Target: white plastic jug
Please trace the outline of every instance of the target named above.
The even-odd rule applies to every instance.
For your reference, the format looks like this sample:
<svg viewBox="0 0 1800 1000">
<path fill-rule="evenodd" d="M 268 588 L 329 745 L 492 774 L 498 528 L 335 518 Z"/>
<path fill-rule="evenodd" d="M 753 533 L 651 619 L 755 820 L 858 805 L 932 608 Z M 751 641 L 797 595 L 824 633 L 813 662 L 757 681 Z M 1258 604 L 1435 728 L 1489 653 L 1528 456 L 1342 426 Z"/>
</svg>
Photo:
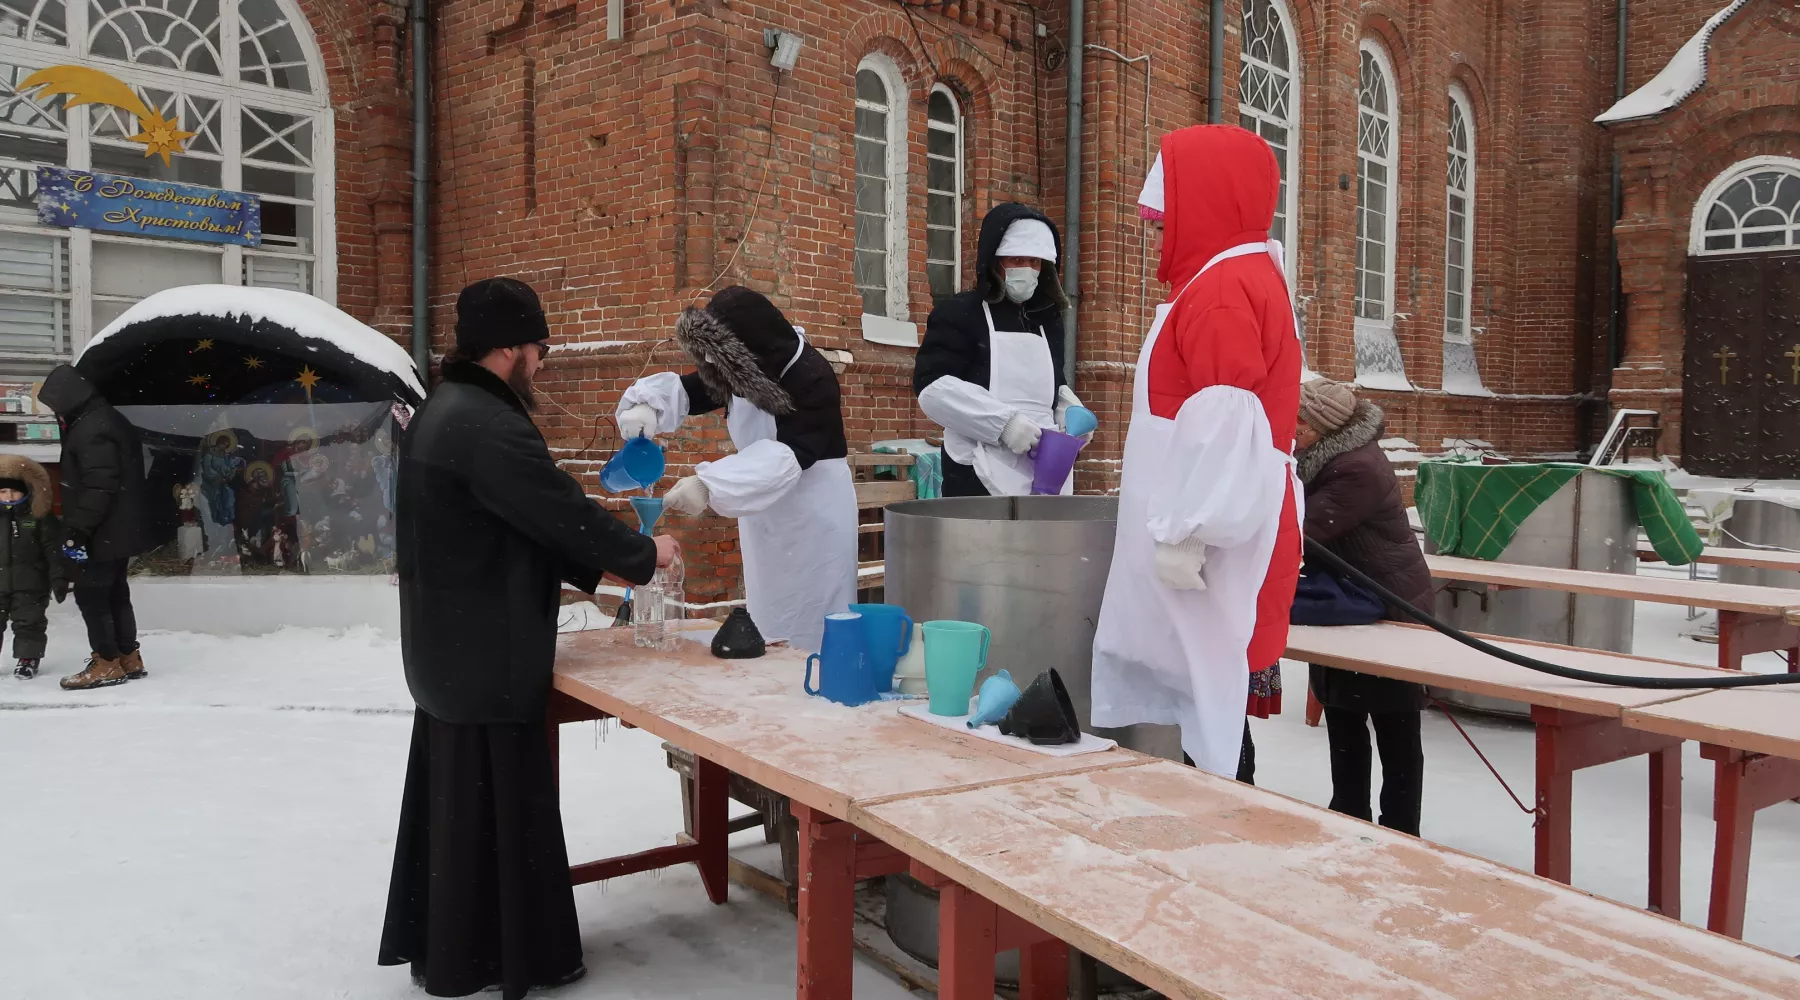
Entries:
<svg viewBox="0 0 1800 1000">
<path fill-rule="evenodd" d="M 915 622 L 909 649 L 897 662 L 894 677 L 894 690 L 899 693 L 909 695 L 926 695 L 924 643 L 922 625 Z"/>
</svg>

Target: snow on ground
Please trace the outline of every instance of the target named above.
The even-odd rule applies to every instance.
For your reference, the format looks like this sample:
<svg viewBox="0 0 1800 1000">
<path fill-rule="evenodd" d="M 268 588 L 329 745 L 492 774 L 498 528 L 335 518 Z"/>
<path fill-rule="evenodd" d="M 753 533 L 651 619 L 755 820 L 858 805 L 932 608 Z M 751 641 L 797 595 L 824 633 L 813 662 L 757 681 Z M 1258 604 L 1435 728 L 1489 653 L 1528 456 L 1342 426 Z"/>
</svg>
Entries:
<svg viewBox="0 0 1800 1000">
<path fill-rule="evenodd" d="M 68 604 L 53 611 L 49 674 L 27 683 L 0 675 L 0 816 L 0 996 L 137 1000 L 249 997 L 279 999 L 420 997 L 404 970 L 374 966 L 411 721 L 396 643 L 367 628 L 340 633 L 303 629 L 236 637 L 153 631 L 144 640 L 150 679 L 87 694 L 60 691 L 54 678 L 78 668 L 79 622 Z M 740 888 L 725 907 L 709 906 L 690 867 L 576 889 L 590 976 L 553 998 L 781 997 L 793 994 L 795 926 L 782 907 Z M 587 860 L 667 843 L 681 824 L 676 786 L 656 739 L 636 730 L 601 731 L 590 722 L 563 728 L 564 813 L 572 860 Z M 1442 717 L 1428 713 L 1424 833 L 1442 843 L 1522 868 L 1531 866 L 1531 826 Z M 1645 892 L 1646 768 L 1639 760 L 1584 771 L 1576 779 L 1575 878 L 1579 887 L 1638 905 Z M 1792 955 L 1800 943 L 1800 805 L 1782 804 L 1758 816 L 1747 929 L 1748 940 Z M 1303 665 L 1288 665 L 1289 712 L 1255 726 L 1261 783 L 1320 805 L 1329 800 L 1325 732 L 1302 724 Z M 1691 922 L 1704 921 L 1712 836 L 1710 766 L 1690 751 L 1684 793 L 1684 913 Z M 1471 718 L 1464 723 L 1522 796 L 1532 789 L 1532 737 L 1523 724 Z M 1717 648 L 1677 637 L 1688 625 L 1681 608 L 1644 605 L 1637 619 L 1642 651 L 1710 663 Z M 898 1000 L 906 991 L 872 966 L 858 964 L 858 997 Z M 1778 669 L 1774 656 L 1763 656 L 1756 668 Z"/>
</svg>

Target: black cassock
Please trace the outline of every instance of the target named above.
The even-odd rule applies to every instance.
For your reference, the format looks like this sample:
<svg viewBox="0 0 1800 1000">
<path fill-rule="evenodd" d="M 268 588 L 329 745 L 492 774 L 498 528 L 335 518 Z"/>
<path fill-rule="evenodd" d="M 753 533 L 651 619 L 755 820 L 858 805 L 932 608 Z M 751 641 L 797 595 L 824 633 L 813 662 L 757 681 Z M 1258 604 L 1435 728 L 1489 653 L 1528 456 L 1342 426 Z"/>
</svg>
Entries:
<svg viewBox="0 0 1800 1000">
<path fill-rule="evenodd" d="M 558 469 L 518 396 L 491 372 L 467 362 L 445 366 L 445 381 L 413 418 L 402 440 L 395 498 L 403 657 L 409 687 L 417 706 L 379 962 L 410 965 L 432 996 L 462 996 L 497 984 L 513 1000 L 534 986 L 555 984 L 581 969 L 582 955 L 545 716 L 555 652 L 559 586 L 565 581 L 591 593 L 604 570 L 636 584 L 648 582 L 655 570 L 655 545 L 587 498 L 576 481 Z"/>
</svg>

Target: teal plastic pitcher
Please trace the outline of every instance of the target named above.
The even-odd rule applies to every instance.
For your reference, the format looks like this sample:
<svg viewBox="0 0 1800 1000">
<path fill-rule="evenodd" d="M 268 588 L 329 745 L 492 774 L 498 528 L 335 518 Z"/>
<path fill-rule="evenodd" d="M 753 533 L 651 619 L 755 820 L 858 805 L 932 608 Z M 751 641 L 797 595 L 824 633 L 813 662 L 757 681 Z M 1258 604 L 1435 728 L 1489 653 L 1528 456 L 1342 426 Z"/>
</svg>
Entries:
<svg viewBox="0 0 1800 1000">
<path fill-rule="evenodd" d="M 934 715 L 957 717 L 968 715 L 977 675 L 986 665 L 991 635 L 989 628 L 976 623 L 950 620 L 924 622 L 922 629 L 925 647 L 925 668 L 929 712 Z"/>
</svg>

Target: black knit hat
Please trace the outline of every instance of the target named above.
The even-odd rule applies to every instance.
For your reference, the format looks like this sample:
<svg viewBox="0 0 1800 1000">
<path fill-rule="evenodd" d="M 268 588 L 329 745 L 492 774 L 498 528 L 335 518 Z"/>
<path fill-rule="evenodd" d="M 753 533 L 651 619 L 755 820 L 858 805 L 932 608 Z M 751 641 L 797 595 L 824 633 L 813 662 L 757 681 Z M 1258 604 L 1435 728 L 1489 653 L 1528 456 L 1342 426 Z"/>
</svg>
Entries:
<svg viewBox="0 0 1800 1000">
<path fill-rule="evenodd" d="M 474 356 L 490 351 L 544 341 L 550 336 L 547 321 L 537 294 L 529 285 L 516 279 L 500 277 L 481 280 L 467 286 L 459 296 L 457 304 L 456 342 L 459 353 Z"/>
<path fill-rule="evenodd" d="M 30 486 L 23 479 L 4 478 L 0 478 L 0 489 L 12 489 L 29 495 L 31 492 Z"/>
</svg>

